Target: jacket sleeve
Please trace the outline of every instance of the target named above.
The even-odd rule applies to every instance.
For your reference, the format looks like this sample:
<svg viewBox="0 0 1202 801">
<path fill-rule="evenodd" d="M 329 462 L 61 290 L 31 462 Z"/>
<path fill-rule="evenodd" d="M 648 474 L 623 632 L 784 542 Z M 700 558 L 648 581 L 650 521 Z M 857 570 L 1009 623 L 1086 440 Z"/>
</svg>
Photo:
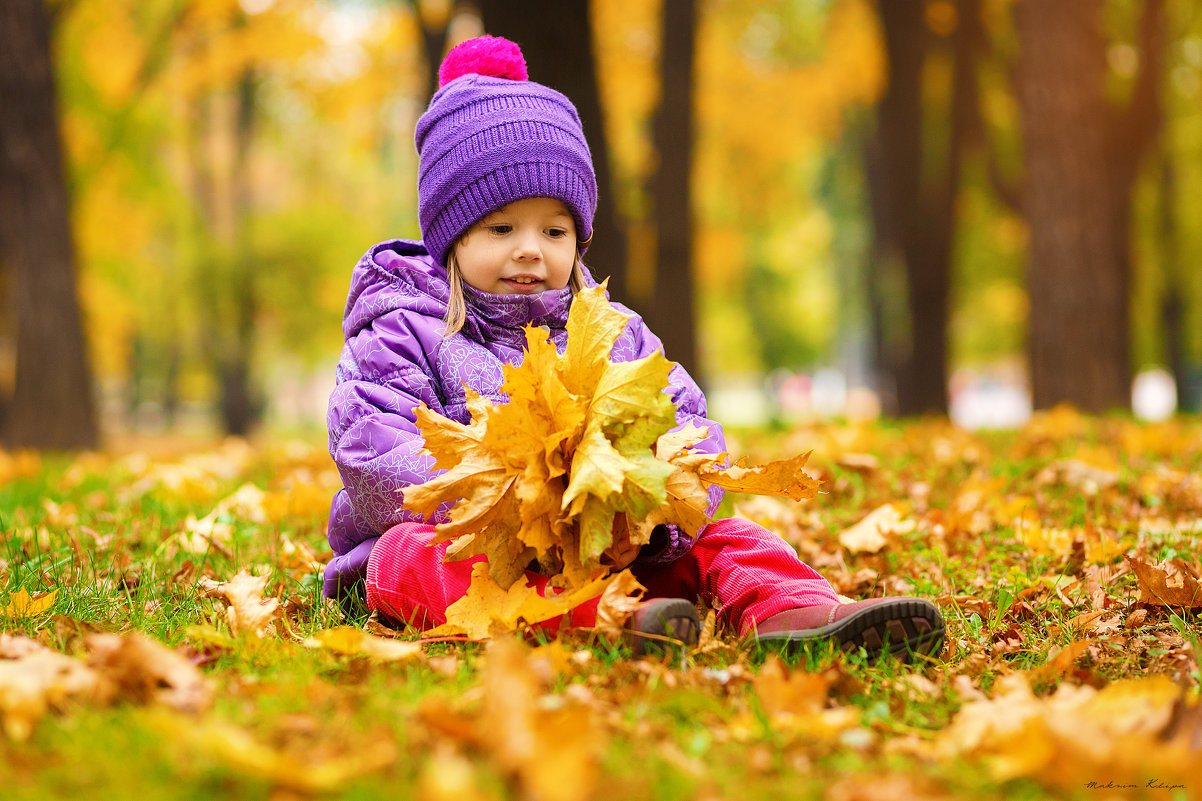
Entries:
<svg viewBox="0 0 1202 801">
<path fill-rule="evenodd" d="M 402 488 L 428 480 L 435 460 L 422 452 L 425 443 L 415 423 L 415 407 L 422 402 L 439 411 L 442 407 L 433 383 L 423 344 L 407 325 L 402 312 L 396 311 L 375 320 L 371 327 L 348 339 L 337 369 L 336 385 L 331 395 L 327 416 L 330 451 L 345 486 L 336 496 L 329 531 L 330 545 L 337 555 L 347 553 L 364 540 L 379 535 L 398 522 L 425 520 L 420 515 L 402 510 Z"/>
</svg>

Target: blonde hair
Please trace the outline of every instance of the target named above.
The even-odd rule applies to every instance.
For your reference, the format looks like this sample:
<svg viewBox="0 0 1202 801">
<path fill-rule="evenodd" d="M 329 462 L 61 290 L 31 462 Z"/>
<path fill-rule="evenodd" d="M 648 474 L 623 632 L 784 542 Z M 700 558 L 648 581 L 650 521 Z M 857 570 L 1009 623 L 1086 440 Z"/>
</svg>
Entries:
<svg viewBox="0 0 1202 801">
<path fill-rule="evenodd" d="M 446 265 L 449 288 L 446 313 L 443 319 L 445 327 L 444 337 L 449 337 L 461 330 L 466 320 L 466 305 L 463 287 L 463 281 L 454 246 L 448 252 Z M 573 295 L 586 287 L 583 263 L 578 252 L 574 262 L 568 283 Z"/>
</svg>

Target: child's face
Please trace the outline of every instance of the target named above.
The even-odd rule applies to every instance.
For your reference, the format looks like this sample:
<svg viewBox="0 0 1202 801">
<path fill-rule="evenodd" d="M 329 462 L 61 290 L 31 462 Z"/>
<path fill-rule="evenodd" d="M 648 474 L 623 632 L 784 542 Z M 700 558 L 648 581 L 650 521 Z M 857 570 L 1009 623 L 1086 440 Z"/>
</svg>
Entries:
<svg viewBox="0 0 1202 801">
<path fill-rule="evenodd" d="M 540 197 L 516 201 L 481 219 L 455 244 L 454 250 L 462 279 L 477 290 L 493 294 L 531 294 L 567 287 L 575 260 L 577 243 L 574 219 L 564 204 L 558 200 Z"/>
</svg>

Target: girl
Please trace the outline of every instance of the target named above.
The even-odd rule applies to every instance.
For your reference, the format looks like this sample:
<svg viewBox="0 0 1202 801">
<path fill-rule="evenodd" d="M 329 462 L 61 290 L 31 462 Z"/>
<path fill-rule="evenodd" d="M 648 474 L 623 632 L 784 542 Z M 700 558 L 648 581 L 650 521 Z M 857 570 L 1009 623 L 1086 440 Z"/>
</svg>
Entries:
<svg viewBox="0 0 1202 801">
<path fill-rule="evenodd" d="M 400 508 L 401 489 L 429 478 L 433 463 L 415 424 L 414 409 L 419 403 L 466 424 L 465 386 L 501 403 L 502 364 L 522 361 L 523 325 L 543 326 L 562 351 L 568 311 L 576 290 L 596 284 L 580 260 L 592 237 L 597 194 L 591 157 L 575 107 L 561 93 L 527 79 L 525 61 L 516 43 L 484 35 L 453 48 L 440 67 L 440 88 L 417 124 L 419 219 L 423 241 L 391 240 L 370 248 L 354 269 L 343 324 L 345 342 L 328 411 L 329 445 L 345 486 L 334 496 L 328 538 L 335 555 L 325 570 L 325 593 L 332 598 L 359 593 L 383 619 L 425 628 L 444 623 L 446 608 L 466 592 L 474 560 L 443 563 L 446 543 L 428 547 L 434 524 L 446 519 L 447 503 L 429 521 Z M 725 519 L 706 526 L 695 540 L 673 527 L 661 527 L 631 565 L 649 600 L 632 620 L 637 653 L 649 637 L 664 634 L 692 643 L 697 639 L 696 600 L 718 609 L 722 620 L 760 643 L 783 645 L 827 638 L 846 648 L 934 655 L 942 647 L 944 623 L 933 603 L 909 597 L 842 603 L 829 583 L 800 560 L 784 540 L 749 520 Z M 706 399 L 678 364 L 668 386 L 679 422 L 708 426 L 709 438 L 698 447 L 717 454 L 725 449 L 721 425 L 706 419 Z M 616 362 L 646 357 L 662 345 L 634 315 L 609 356 Z M 596 602 L 573 611 L 571 623 L 592 626 Z M 711 490 L 711 512 L 717 507 L 722 490 Z M 528 579 L 541 589 L 547 578 L 531 573 Z"/>
</svg>

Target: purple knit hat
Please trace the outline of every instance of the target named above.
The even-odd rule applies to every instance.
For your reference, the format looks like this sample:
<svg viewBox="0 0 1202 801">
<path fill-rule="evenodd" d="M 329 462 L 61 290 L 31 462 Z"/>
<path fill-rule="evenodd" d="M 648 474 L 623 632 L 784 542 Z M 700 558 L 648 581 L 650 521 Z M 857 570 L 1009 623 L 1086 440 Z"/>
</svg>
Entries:
<svg viewBox="0 0 1202 801">
<path fill-rule="evenodd" d="M 447 54 L 440 69 L 440 88 L 417 123 L 415 139 L 419 157 L 418 195 L 420 228 L 424 242 L 431 255 L 443 265 L 453 244 L 481 218 L 514 201 L 531 197 L 549 197 L 561 200 L 574 216 L 581 250 L 590 239 L 597 200 L 596 181 L 589 150 L 576 109 L 562 93 L 527 79 L 525 59 L 516 44 L 500 37 L 483 36 L 460 43 Z"/>
</svg>

